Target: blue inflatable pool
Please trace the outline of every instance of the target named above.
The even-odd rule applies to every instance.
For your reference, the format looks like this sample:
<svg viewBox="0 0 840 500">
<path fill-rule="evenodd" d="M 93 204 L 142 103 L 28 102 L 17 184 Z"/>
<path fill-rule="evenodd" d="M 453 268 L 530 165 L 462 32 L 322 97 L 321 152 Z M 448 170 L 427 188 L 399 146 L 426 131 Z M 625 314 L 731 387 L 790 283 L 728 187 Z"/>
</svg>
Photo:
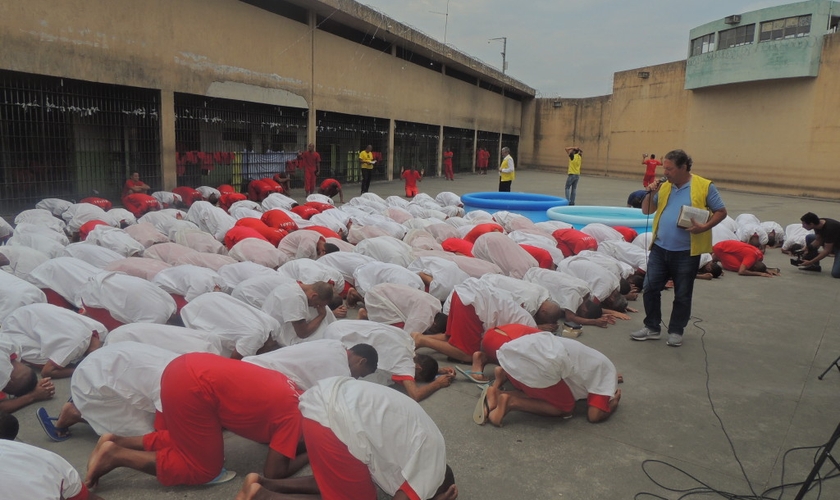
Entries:
<svg viewBox="0 0 840 500">
<path fill-rule="evenodd" d="M 520 214 L 535 222 L 549 221 L 547 210 L 551 208 L 568 205 L 568 200 L 560 197 L 539 194 L 516 192 L 478 192 L 465 194 L 460 197 L 466 211 L 483 210 L 491 213 L 502 210 Z"/>
<path fill-rule="evenodd" d="M 572 224 L 575 229 L 580 229 L 590 223 L 600 223 L 610 226 L 621 226 L 630 227 L 640 234 L 652 230 L 653 214 L 648 216 L 643 214 L 640 209 L 625 207 L 597 206 L 559 206 L 548 209 L 547 214 L 550 220 L 556 220 Z"/>
</svg>

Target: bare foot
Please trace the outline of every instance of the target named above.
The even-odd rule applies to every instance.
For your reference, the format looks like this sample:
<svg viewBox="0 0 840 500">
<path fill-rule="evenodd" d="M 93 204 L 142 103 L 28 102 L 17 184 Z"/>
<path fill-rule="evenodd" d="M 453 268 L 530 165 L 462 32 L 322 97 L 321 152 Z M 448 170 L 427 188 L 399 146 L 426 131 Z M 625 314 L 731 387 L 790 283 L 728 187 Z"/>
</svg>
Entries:
<svg viewBox="0 0 840 500">
<path fill-rule="evenodd" d="M 494 387 L 490 386 L 488 389 L 486 401 L 486 405 L 489 411 L 494 409 L 498 406 L 498 402 L 500 391 Z"/>
<path fill-rule="evenodd" d="M 82 421 L 82 415 L 76 406 L 72 402 L 68 402 L 63 405 L 57 420 L 56 419 L 55 426 L 57 431 L 60 435 L 69 433 L 66 428 Z"/>
<path fill-rule="evenodd" d="M 92 469 L 91 462 L 93 461 L 94 457 L 99 451 L 102 446 L 107 442 L 114 442 L 118 436 L 112 433 L 104 433 L 99 439 L 95 447 L 90 456 L 88 461 L 88 465 L 87 469 L 90 471 Z"/>
<path fill-rule="evenodd" d="M 508 410 L 509 395 L 502 392 L 498 396 L 496 406 L 488 414 L 488 419 L 495 427 L 502 427 L 502 421 Z M 488 402 L 489 398 L 490 391 L 488 391 Z"/>
<path fill-rule="evenodd" d="M 258 489 L 260 486 L 260 475 L 255 473 L 249 473 L 245 478 L 241 488 L 239 492 L 235 498 L 235 500 L 245 500 L 251 498 L 253 498 L 254 492 L 252 492 L 253 486 L 256 485 Z"/>
<path fill-rule="evenodd" d="M 420 332 L 413 332 L 415 333 L 411 333 L 411 336 L 414 341 L 415 345 L 415 349 L 422 347 L 423 347 L 422 342 L 423 344 L 423 334 Z"/>
<path fill-rule="evenodd" d="M 483 374 L 483 370 L 487 362 L 487 358 L 485 354 L 481 351 L 477 351 L 473 353 L 472 360 L 471 375 L 473 379 L 481 381 L 486 381 L 490 379 Z"/>
<path fill-rule="evenodd" d="M 100 478 L 115 468 L 113 464 L 112 456 L 113 452 L 119 446 L 111 441 L 97 443 L 97 445 L 89 460 L 88 469 L 85 479 L 85 485 L 89 488 L 95 488 Z"/>
<path fill-rule="evenodd" d="M 615 394 L 613 398 L 611 398 L 609 403 L 610 413 L 612 414 L 617 408 L 619 404 L 621 397 L 621 391 L 622 390 L 618 389 Z"/>
</svg>

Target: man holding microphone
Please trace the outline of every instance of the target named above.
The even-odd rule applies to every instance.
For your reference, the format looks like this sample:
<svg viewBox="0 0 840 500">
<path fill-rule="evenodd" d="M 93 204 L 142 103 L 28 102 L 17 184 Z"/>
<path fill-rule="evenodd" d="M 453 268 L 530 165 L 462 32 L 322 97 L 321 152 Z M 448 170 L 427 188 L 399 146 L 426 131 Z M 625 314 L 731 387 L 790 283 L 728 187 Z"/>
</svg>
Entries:
<svg viewBox="0 0 840 500">
<path fill-rule="evenodd" d="M 712 234 L 710 230 L 727 216 L 727 211 L 717 190 L 712 181 L 691 173 L 692 159 L 682 150 L 673 150 L 664 156 L 664 177 L 646 187 L 647 192 L 642 202 L 641 210 L 645 215 L 654 213 L 653 232 L 643 296 L 645 311 L 644 328 L 631 334 L 633 341 L 655 340 L 660 337 L 661 311 L 661 292 L 670 278 L 674 283 L 674 303 L 668 327 L 668 346 L 680 347 L 684 329 L 690 319 L 694 280 L 699 264 L 700 254 L 712 252 Z M 677 225 L 683 205 L 712 212 L 705 223 L 691 218 L 691 224 L 684 228 Z"/>
</svg>

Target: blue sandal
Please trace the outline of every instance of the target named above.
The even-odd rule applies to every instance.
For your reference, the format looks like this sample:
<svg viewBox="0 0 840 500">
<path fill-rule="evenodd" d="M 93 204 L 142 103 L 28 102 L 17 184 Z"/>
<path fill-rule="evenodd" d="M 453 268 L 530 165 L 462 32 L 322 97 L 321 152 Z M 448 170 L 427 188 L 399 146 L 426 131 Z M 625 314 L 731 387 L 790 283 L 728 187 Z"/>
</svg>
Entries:
<svg viewBox="0 0 840 500">
<path fill-rule="evenodd" d="M 54 422 L 57 421 L 57 418 L 50 417 L 45 408 L 41 407 L 36 412 L 36 416 L 42 428 L 49 438 L 51 440 L 55 442 L 62 442 L 70 438 L 71 436 L 68 428 L 59 428 L 55 426 Z"/>
</svg>

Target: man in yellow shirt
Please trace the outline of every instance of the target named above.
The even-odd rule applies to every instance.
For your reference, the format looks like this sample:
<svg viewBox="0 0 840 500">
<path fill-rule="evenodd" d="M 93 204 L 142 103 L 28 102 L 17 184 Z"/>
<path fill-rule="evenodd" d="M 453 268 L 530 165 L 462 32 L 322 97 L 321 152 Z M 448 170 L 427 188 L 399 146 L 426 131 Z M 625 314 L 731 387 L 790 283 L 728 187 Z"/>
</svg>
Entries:
<svg viewBox="0 0 840 500">
<path fill-rule="evenodd" d="M 362 175 L 361 192 L 363 194 L 369 191 L 375 161 L 373 158 L 372 149 L 372 145 L 368 145 L 364 150 L 360 152 L 359 157 Z"/>
<path fill-rule="evenodd" d="M 515 177 L 515 168 L 514 161 L 511 155 L 508 147 L 502 147 L 501 154 L 503 158 L 499 168 L 500 177 L 499 188 L 499 192 L 510 192 L 512 182 Z"/>
<path fill-rule="evenodd" d="M 569 157 L 568 172 L 567 180 L 565 186 L 565 196 L 569 202 L 570 207 L 571 206 L 575 205 L 576 190 L 580 175 L 582 159 L 582 150 L 578 147 L 566 147 L 565 150 Z"/>
</svg>

